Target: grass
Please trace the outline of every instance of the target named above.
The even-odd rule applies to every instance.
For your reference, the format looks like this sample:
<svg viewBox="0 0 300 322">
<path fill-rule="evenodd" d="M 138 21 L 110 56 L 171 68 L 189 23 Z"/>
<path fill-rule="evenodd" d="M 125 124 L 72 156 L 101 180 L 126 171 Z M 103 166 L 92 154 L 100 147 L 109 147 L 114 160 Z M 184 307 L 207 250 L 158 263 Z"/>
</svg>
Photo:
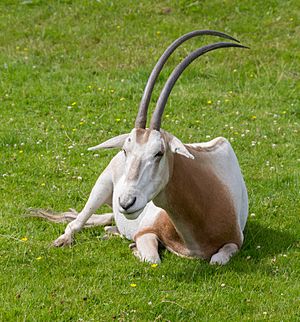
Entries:
<svg viewBox="0 0 300 322">
<path fill-rule="evenodd" d="M 158 2 L 142 1 L 14 1 L 2 0 L 0 6 L 0 147 L 1 151 L 0 182 L 1 199 L 0 220 L 0 321 L 219 321 L 296 321 L 300 319 L 299 304 L 299 235 L 300 111 L 299 107 L 300 77 L 299 25 L 300 7 L 298 1 L 162 1 Z M 65 210 L 70 207 L 81 210 L 96 179 L 116 151 L 87 152 L 87 148 L 115 135 L 128 132 L 133 126 L 138 104 L 149 73 L 163 50 L 178 36 L 194 29 L 212 29 L 224 31 L 236 37 L 252 50 L 224 49 L 201 58 L 185 71 L 172 92 L 162 126 L 185 142 L 204 141 L 219 135 L 227 137 L 235 149 L 248 187 L 251 214 L 246 229 L 244 246 L 226 267 L 211 267 L 204 261 L 183 259 L 164 251 L 162 264 L 158 267 L 138 262 L 128 250 L 128 241 L 116 238 L 102 241 L 103 229 L 86 230 L 77 235 L 75 246 L 65 249 L 52 249 L 49 244 L 64 231 L 64 226 L 22 216 L 29 207 Z M 157 84 L 153 99 L 154 103 L 168 75 L 181 58 L 197 47 L 216 39 L 205 37 L 189 41 L 171 58 Z"/>
</svg>

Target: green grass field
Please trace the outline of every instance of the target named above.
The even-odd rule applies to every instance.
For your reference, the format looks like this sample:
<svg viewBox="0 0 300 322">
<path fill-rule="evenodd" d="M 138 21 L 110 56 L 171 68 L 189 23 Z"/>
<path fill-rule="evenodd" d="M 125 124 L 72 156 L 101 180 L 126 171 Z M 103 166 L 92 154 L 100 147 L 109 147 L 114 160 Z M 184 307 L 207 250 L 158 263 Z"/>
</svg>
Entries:
<svg viewBox="0 0 300 322">
<path fill-rule="evenodd" d="M 84 1 L 2 0 L 0 4 L 0 189 L 1 193 L 0 226 L 0 321 L 262 321 L 300 321 L 300 258 L 299 253 L 300 179 L 300 5 L 298 1 L 252 1 L 204 1 Z M 245 242 L 241 251 L 225 267 L 211 267 L 205 261 L 179 258 L 167 252 L 162 253 L 163 262 L 158 268 L 138 261 L 128 249 L 129 241 L 117 238 L 102 240 L 104 233 L 102 228 L 86 230 L 78 234 L 73 248 L 55 249 L 49 245 L 63 232 L 65 226 L 23 216 L 30 207 L 65 211 L 70 207 L 81 210 L 95 181 L 116 151 L 87 152 L 87 148 L 118 134 L 129 132 L 133 126 L 140 99 L 149 74 L 156 61 L 168 45 L 180 35 L 195 29 L 213 29 L 226 32 L 237 38 L 252 50 L 226 49 L 211 53 L 194 62 L 184 73 L 173 90 L 165 112 L 163 128 L 186 142 L 201 142 L 220 135 L 228 138 L 236 152 L 247 184 L 250 203 L 250 214 L 245 233 Z M 211 37 L 191 40 L 179 49 L 169 61 L 155 88 L 151 110 L 169 74 L 179 61 L 195 48 L 219 40 Z"/>
</svg>

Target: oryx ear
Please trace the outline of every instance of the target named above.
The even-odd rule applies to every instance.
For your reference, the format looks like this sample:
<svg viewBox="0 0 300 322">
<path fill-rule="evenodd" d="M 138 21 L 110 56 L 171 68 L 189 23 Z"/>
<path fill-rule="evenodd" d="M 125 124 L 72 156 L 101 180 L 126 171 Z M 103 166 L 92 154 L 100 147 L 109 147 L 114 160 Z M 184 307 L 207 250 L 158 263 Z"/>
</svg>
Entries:
<svg viewBox="0 0 300 322">
<path fill-rule="evenodd" d="M 185 156 L 187 158 L 194 159 L 194 156 L 191 154 L 180 140 L 174 136 L 172 136 L 168 144 L 172 152 L 175 153 Z"/>
<path fill-rule="evenodd" d="M 88 148 L 88 151 L 92 151 L 100 149 L 120 148 L 123 146 L 125 141 L 129 135 L 129 133 L 127 134 L 123 134 L 110 139 L 96 146 Z"/>
</svg>

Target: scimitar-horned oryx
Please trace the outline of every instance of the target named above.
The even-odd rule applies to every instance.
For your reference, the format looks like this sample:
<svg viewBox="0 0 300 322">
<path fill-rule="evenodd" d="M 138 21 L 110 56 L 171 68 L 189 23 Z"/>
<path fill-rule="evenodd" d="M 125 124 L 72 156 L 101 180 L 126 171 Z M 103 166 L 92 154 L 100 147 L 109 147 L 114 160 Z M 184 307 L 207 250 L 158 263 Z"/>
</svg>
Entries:
<svg viewBox="0 0 300 322">
<path fill-rule="evenodd" d="M 159 242 L 176 255 L 188 257 L 198 257 L 210 260 L 211 264 L 226 264 L 232 255 L 240 249 L 243 241 L 243 233 L 248 213 L 248 199 L 245 185 L 236 156 L 230 144 L 225 138 L 219 137 L 205 143 L 184 144 L 176 137 L 161 129 L 161 120 L 168 97 L 176 81 L 188 65 L 199 56 L 216 49 L 230 47 L 248 48 L 236 43 L 220 42 L 202 47 L 189 54 L 172 72 L 161 92 L 150 122 L 150 127 L 146 128 L 147 111 L 155 82 L 167 59 L 178 46 L 188 39 L 200 35 L 218 36 L 238 42 L 237 40 L 221 32 L 205 30 L 197 30 L 184 35 L 173 42 L 159 59 L 149 78 L 141 101 L 134 128 L 130 133 L 120 135 L 89 149 L 120 148 L 120 152 L 114 157 L 98 179 L 83 210 L 78 215 L 74 212 L 67 212 L 57 217 L 40 211 L 39 215 L 55 221 L 71 221 L 67 226 L 63 235 L 54 241 L 54 246 L 66 246 L 72 243 L 73 235 L 85 226 L 110 225 L 114 219 L 116 226 L 105 227 L 107 232 L 120 234 L 133 241 L 134 254 L 144 261 L 155 263 L 160 263 L 158 248 Z M 113 214 L 93 215 L 103 203 L 112 206 Z"/>
</svg>

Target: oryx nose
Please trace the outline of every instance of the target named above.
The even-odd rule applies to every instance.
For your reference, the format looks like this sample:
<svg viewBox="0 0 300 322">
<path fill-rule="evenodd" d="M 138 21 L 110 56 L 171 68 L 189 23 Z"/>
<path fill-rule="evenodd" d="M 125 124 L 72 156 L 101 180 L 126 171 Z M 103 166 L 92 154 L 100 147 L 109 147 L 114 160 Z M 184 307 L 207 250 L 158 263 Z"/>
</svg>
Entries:
<svg viewBox="0 0 300 322">
<path fill-rule="evenodd" d="M 119 198 L 119 203 L 121 207 L 125 210 L 127 210 L 131 207 L 133 206 L 136 201 L 136 197 L 128 197 L 123 199 Z"/>
</svg>

